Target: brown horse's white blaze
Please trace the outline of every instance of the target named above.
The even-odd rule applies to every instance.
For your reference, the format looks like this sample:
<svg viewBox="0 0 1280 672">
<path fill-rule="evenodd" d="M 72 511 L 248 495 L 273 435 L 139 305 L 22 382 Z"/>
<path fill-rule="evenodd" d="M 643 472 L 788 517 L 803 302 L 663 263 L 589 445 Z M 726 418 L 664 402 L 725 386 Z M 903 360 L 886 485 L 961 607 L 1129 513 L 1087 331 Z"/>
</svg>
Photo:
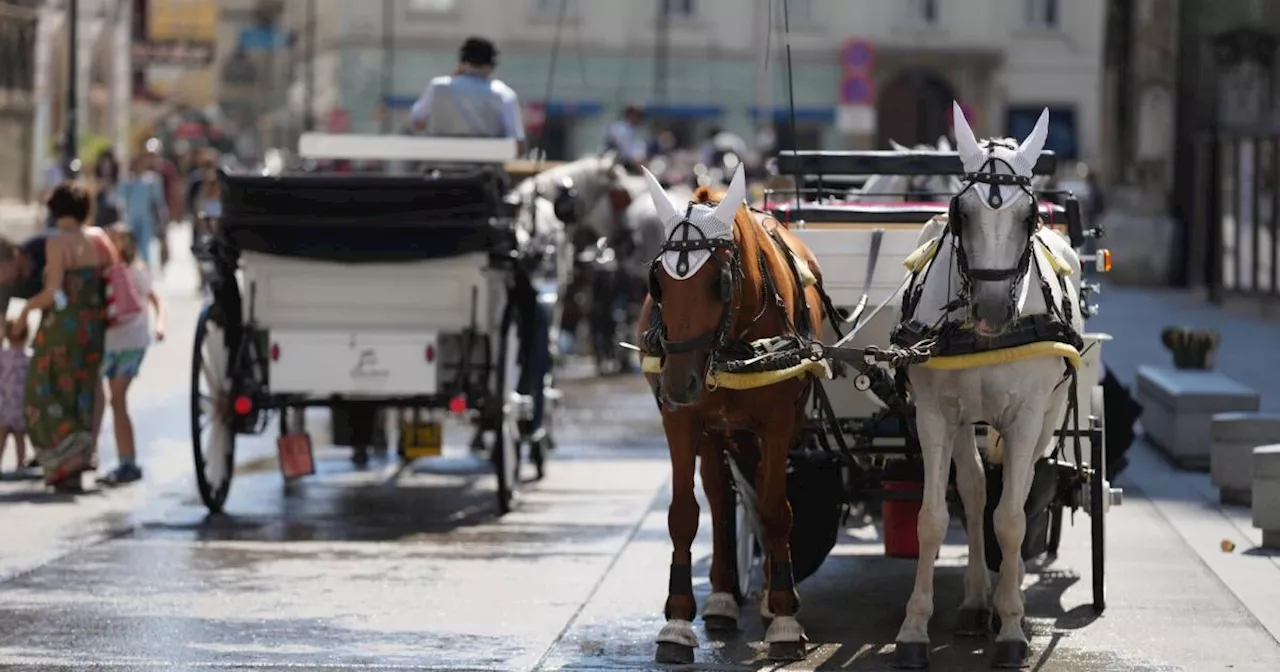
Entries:
<svg viewBox="0 0 1280 672">
<path fill-rule="evenodd" d="M 821 304 L 816 287 L 799 287 L 780 246 L 768 234 L 776 229 L 784 243 L 821 278 L 813 253 L 796 237 L 769 218 L 754 215 L 745 206 L 745 178 L 740 168 L 718 205 L 707 189 L 700 189 L 690 205 L 675 205 L 648 172 L 651 194 L 669 240 L 715 238 L 719 243 L 663 252 L 653 266 L 651 292 L 641 309 L 641 330 L 651 325 L 651 311 L 658 309 L 667 351 L 661 375 L 646 375 L 658 399 L 671 459 L 673 482 L 668 522 L 673 548 L 668 597 L 664 609 L 667 622 L 657 637 L 659 663 L 691 663 L 698 641 L 692 624 L 696 611 L 691 575 L 691 549 L 700 519 L 694 484 L 695 460 L 701 455 L 701 476 L 712 512 L 713 552 L 710 576 L 713 591 L 703 615 L 709 627 L 735 627 L 739 613 L 734 536 L 727 524 L 733 515 L 727 499 L 731 476 L 726 457 L 757 461 L 755 488 L 765 530 L 767 611 L 774 615 L 765 637 L 773 657 L 791 659 L 804 656 L 804 631 L 794 617 L 800 605 L 790 566 L 791 511 L 785 490 L 788 453 L 801 434 L 811 382 L 806 376 L 750 390 L 707 389 L 707 363 L 720 343 L 718 331 L 729 339 L 747 341 L 790 334 L 806 310 L 813 338 L 821 339 Z"/>
</svg>

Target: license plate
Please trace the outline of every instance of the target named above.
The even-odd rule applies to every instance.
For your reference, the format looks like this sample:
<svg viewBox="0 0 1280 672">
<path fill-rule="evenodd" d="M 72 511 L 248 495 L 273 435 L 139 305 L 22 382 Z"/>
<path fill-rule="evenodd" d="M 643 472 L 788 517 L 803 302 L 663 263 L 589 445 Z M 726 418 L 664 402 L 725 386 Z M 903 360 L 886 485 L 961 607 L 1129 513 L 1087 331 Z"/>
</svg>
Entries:
<svg viewBox="0 0 1280 672">
<path fill-rule="evenodd" d="M 410 423 L 401 423 L 400 449 L 403 456 L 407 459 L 416 459 L 424 457 L 433 457 L 442 455 L 442 425 L 437 422 L 420 422 L 416 424 Z"/>
</svg>

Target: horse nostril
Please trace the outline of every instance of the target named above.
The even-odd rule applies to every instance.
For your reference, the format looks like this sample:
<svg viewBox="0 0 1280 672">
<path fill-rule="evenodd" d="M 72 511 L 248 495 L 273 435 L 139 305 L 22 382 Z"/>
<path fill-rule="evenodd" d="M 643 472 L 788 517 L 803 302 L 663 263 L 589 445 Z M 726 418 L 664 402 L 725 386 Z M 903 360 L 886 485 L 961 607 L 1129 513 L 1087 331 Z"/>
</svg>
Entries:
<svg viewBox="0 0 1280 672">
<path fill-rule="evenodd" d="M 685 386 L 686 385 L 685 389 L 689 396 L 692 396 L 698 392 L 700 385 L 699 377 L 693 374 L 690 374 L 686 376 Z"/>
</svg>

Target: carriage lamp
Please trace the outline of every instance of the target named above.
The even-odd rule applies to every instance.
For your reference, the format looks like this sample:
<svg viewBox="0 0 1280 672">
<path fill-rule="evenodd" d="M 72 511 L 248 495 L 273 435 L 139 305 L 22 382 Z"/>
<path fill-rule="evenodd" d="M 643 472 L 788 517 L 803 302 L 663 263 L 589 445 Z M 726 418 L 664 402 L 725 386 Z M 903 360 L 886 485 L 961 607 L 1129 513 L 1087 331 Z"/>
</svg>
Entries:
<svg viewBox="0 0 1280 672">
<path fill-rule="evenodd" d="M 450 399 L 448 406 L 450 412 L 454 414 L 463 414 L 467 409 L 467 402 L 465 396 L 461 395 L 457 395 Z"/>
<path fill-rule="evenodd" d="M 233 410 L 237 415 L 244 416 L 250 414 L 253 409 L 253 404 L 251 399 L 248 396 L 243 395 L 236 397 L 233 403 Z"/>
<path fill-rule="evenodd" d="M 1112 268 L 1112 257 L 1109 249 L 1099 249 L 1095 255 L 1095 267 L 1098 272 L 1109 273 Z"/>
<path fill-rule="evenodd" d="M 280 348 L 278 343 L 273 343 L 270 349 L 270 357 L 273 362 L 279 361 L 280 355 Z"/>
</svg>

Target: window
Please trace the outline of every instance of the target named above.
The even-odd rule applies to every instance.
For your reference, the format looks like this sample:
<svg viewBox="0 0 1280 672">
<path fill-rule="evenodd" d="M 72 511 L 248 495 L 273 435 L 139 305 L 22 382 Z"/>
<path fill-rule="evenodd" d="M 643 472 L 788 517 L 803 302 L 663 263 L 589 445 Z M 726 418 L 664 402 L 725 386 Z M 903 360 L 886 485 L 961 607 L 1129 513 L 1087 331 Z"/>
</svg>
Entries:
<svg viewBox="0 0 1280 672">
<path fill-rule="evenodd" d="M 449 12 L 453 10 L 457 4 L 457 0 L 408 0 L 408 7 L 411 12 L 416 13 L 440 13 Z"/>
<path fill-rule="evenodd" d="M 578 12 L 578 0 L 532 0 L 532 6 L 533 12 L 536 16 L 550 18 L 556 18 L 560 16 L 563 3 L 566 16 L 571 17 L 575 16 Z"/>
<path fill-rule="evenodd" d="M 1071 107 L 1062 106 L 1058 107 L 1049 106 L 1049 127 L 1044 149 L 1054 151 L 1059 160 L 1074 160 L 1078 158 L 1078 142 L 1075 109 Z M 1016 139 L 1020 142 L 1030 134 L 1045 105 L 1018 105 L 1009 107 L 1006 113 L 1006 122 L 1007 136 Z"/>
<path fill-rule="evenodd" d="M 811 24 L 815 22 L 813 0 L 777 0 L 773 2 L 776 23 L 781 26 L 784 18 L 783 8 L 785 3 L 786 14 L 785 18 L 793 26 Z"/>
<path fill-rule="evenodd" d="M 1026 22 L 1028 26 L 1043 28 L 1055 28 L 1058 24 L 1058 0 L 1025 0 L 1026 14 Z"/>
<path fill-rule="evenodd" d="M 930 24 L 937 24 L 938 14 L 937 0 L 910 0 L 912 6 L 913 14 L 912 18 L 919 22 Z"/>
<path fill-rule="evenodd" d="M 659 0 L 659 10 L 662 16 L 666 18 L 691 18 L 696 12 L 696 0 Z"/>
</svg>

